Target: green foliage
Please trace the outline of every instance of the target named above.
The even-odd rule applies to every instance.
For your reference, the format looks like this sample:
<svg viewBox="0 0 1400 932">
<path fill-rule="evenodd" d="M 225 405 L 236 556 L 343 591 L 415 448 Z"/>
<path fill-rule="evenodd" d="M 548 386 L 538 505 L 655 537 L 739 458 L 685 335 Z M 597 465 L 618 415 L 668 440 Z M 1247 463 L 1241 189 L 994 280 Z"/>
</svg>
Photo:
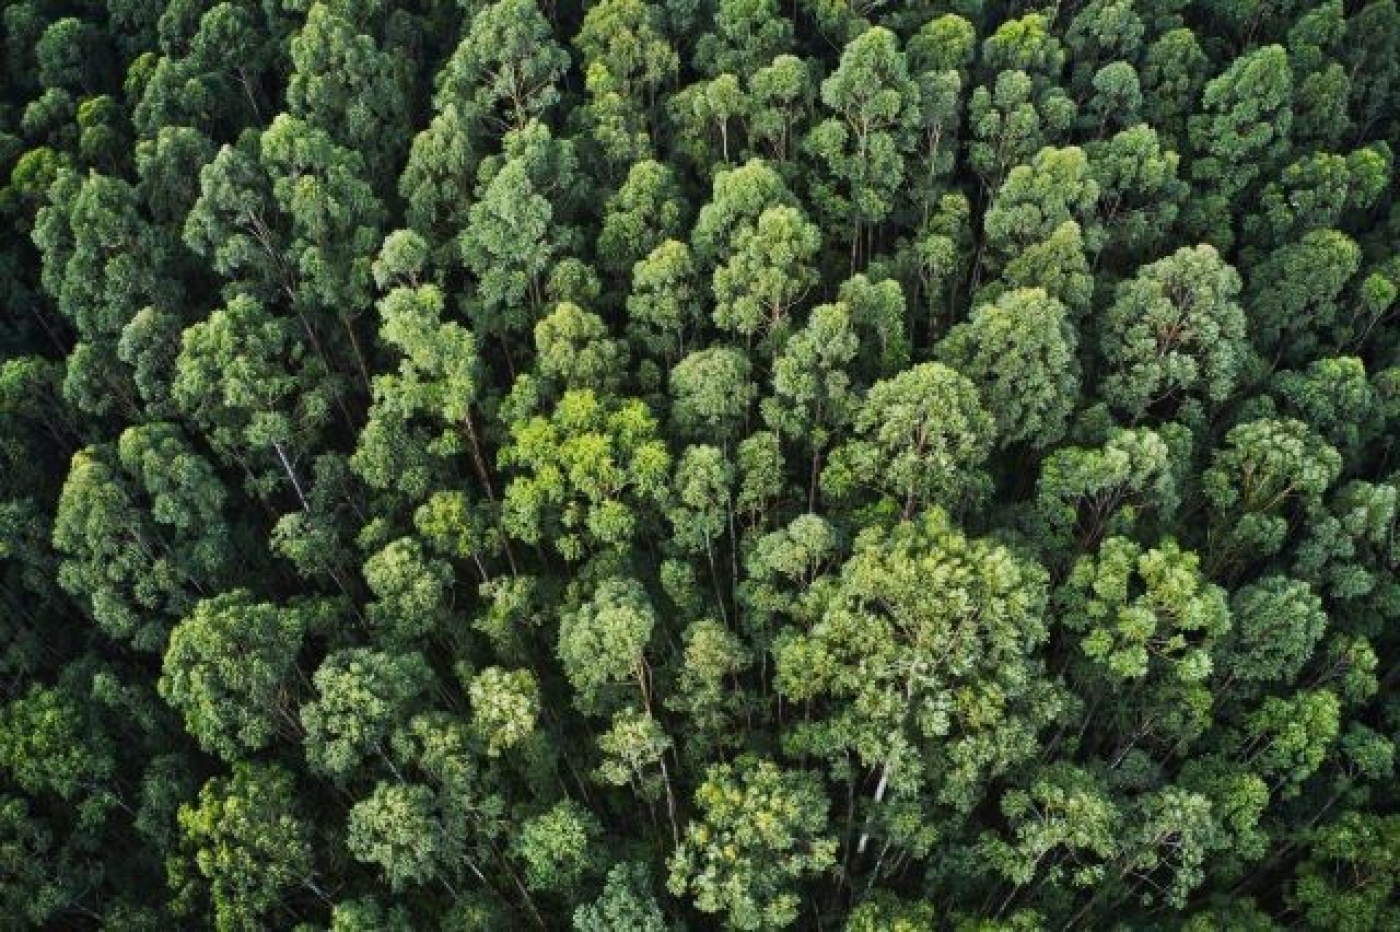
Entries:
<svg viewBox="0 0 1400 932">
<path fill-rule="evenodd" d="M 938 346 L 939 357 L 973 380 L 995 421 L 998 443 L 1004 445 L 1024 442 L 1035 448 L 1046 448 L 1060 439 L 1079 392 L 1075 358 L 1076 338 L 1063 305 L 1040 290 L 1024 289 L 1002 294 L 995 303 L 975 308 L 967 323 L 957 325 Z"/>
<path fill-rule="evenodd" d="M 500 451 L 501 465 L 521 472 L 505 489 L 503 504 L 507 532 L 531 544 L 546 539 L 567 559 L 579 559 L 589 548 L 625 545 L 635 534 L 648 506 L 662 494 L 670 460 L 661 442 L 656 439 L 656 424 L 640 401 L 618 401 L 608 405 L 589 390 L 566 392 L 549 418 L 537 415 L 512 427 L 512 442 Z"/>
<path fill-rule="evenodd" d="M 261 749 L 293 722 L 287 691 L 296 672 L 295 663 L 307 625 L 306 613 L 295 608 L 255 602 L 248 590 L 236 590 L 199 602 L 171 634 L 158 687 L 162 696 L 183 716 L 187 729 L 206 750 L 235 762 L 247 752 Z"/>
<path fill-rule="evenodd" d="M 564 892 L 574 887 L 589 868 L 592 861 L 594 838 L 598 831 L 597 825 L 589 814 L 574 802 L 563 802 L 544 813 L 524 821 L 512 844 L 513 851 L 523 864 L 525 881 L 531 889 Z"/>
<path fill-rule="evenodd" d="M 429 880 L 435 875 L 436 863 L 442 855 L 443 830 L 435 815 L 433 793 L 427 786 L 378 783 L 370 796 L 356 803 L 350 812 L 346 840 L 349 851 L 357 860 L 378 866 L 392 890 L 397 892 L 408 885 Z"/>
<path fill-rule="evenodd" d="M 1244 314 L 1235 300 L 1240 290 L 1239 277 L 1209 245 L 1189 250 L 1183 249 L 1166 258 L 1142 267 L 1131 280 L 1120 285 L 1108 310 L 1110 325 L 1105 331 L 1103 353 L 1111 373 L 1104 382 L 1104 397 L 1135 419 L 1154 406 L 1186 397 L 1217 404 L 1230 396 L 1249 358 Z"/>
<path fill-rule="evenodd" d="M 393 655 L 361 649 L 350 649 L 330 654 L 313 676 L 315 698 L 302 706 L 300 714 L 308 764 L 312 770 L 342 782 L 356 772 L 376 751 L 381 751 L 392 728 L 407 718 L 410 704 L 421 693 L 429 677 L 429 669 L 418 654 Z"/>
<path fill-rule="evenodd" d="M 531 673 L 525 670 L 507 671 L 497 667 L 491 667 L 474 676 L 468 685 L 467 691 L 471 703 L 473 728 L 486 742 L 488 755 L 495 756 L 525 740 L 533 731 L 540 712 L 540 701 L 537 684 Z"/>
<path fill-rule="evenodd" d="M 725 921 L 737 929 L 783 928 L 794 923 L 801 903 L 792 886 L 806 875 L 825 870 L 834 860 L 835 843 L 824 835 L 827 819 L 826 804 L 813 777 L 802 771 L 786 771 L 770 761 L 747 755 L 730 764 L 713 764 L 695 793 L 703 818 L 687 826 L 685 839 L 670 858 L 668 887 L 676 896 L 689 894 L 702 914 L 724 913 Z"/>
<path fill-rule="evenodd" d="M 1200 682 L 1212 674 L 1212 644 L 1229 630 L 1231 622 L 1225 591 L 1201 580 L 1198 557 L 1169 540 L 1147 551 L 1127 539 L 1115 537 L 1104 540 L 1096 557 L 1083 557 L 1077 562 L 1059 596 L 1063 608 L 1062 623 L 1072 631 L 1085 633 L 1079 645 L 1086 658 L 1113 680 L 1138 680 L 1150 675 L 1190 683 Z"/>
<path fill-rule="evenodd" d="M 184 883 L 193 883 L 195 873 L 207 887 L 213 910 L 214 927 L 222 932 L 257 928 L 284 906 L 288 897 L 311 878 L 311 829 L 295 812 L 295 789 L 292 774 L 274 765 L 237 762 L 230 777 L 215 777 L 200 789 L 197 804 L 181 805 L 178 816 L 181 844 L 192 865 L 172 864 L 172 872 Z"/>
<path fill-rule="evenodd" d="M 358 0 L 11 0 L 0 13 L 0 766 L 0 929 L 430 930 L 768 928 L 1022 932 L 1045 929 L 1388 929 L 1398 926 L 1395 822 L 1400 632 L 1400 194 L 1400 10 L 1394 0 L 1088 0 L 1059 4 L 859 0 L 504 0 L 379 4 Z"/>
<path fill-rule="evenodd" d="M 981 489 L 979 470 L 993 440 L 994 424 L 980 402 L 975 386 L 964 376 L 940 363 L 924 363 L 873 385 L 853 425 L 856 438 L 835 450 L 822 474 L 823 489 L 838 497 L 852 494 L 862 488 L 875 490 L 900 506 L 905 517 L 912 517 L 919 505 L 938 504 L 955 508 Z"/>
</svg>

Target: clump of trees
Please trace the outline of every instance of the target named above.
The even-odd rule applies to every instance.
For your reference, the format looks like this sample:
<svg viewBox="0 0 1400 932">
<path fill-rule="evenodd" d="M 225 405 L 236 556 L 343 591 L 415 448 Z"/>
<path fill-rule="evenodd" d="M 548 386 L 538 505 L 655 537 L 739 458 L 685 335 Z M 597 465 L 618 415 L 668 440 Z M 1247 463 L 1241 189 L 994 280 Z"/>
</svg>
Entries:
<svg viewBox="0 0 1400 932">
<path fill-rule="evenodd" d="M 708 0 L 329 2 L 11 0 L 0 21 L 0 928 L 138 930 L 892 930 L 1400 928 L 1400 459 L 1400 14 L 1395 1 L 1083 0 L 1065 4 Z"/>
</svg>

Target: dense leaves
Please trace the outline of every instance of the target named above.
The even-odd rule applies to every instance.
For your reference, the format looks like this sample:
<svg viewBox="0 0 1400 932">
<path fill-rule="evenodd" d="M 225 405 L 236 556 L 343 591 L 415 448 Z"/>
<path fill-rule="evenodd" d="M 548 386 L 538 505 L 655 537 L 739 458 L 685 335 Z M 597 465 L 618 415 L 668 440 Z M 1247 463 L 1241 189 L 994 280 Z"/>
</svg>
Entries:
<svg viewBox="0 0 1400 932">
<path fill-rule="evenodd" d="M 0 32 L 0 928 L 291 930 L 668 930 L 1392 929 L 1400 926 L 1400 830 L 1395 741 L 1400 740 L 1400 188 L 1400 13 L 1394 0 L 1080 0 L 1070 3 L 779 0 L 283 0 L 5 0 Z"/>
</svg>

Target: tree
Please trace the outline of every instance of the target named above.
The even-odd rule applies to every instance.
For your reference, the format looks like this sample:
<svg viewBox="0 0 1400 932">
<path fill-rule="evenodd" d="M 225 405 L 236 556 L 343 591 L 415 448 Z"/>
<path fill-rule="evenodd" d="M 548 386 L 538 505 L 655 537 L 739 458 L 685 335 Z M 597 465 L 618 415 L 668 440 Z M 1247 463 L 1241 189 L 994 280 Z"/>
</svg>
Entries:
<svg viewBox="0 0 1400 932">
<path fill-rule="evenodd" d="M 408 886 L 433 880 L 439 872 L 439 863 L 447 854 L 446 849 L 450 844 L 445 827 L 437 816 L 434 794 L 429 787 L 413 784 L 379 782 L 370 796 L 356 803 L 350 810 L 346 839 L 347 848 L 356 860 L 378 866 L 394 892 L 398 892 Z"/>
<path fill-rule="evenodd" d="M 1234 628 L 1223 647 L 1229 659 L 1221 664 L 1221 672 L 1229 681 L 1291 683 L 1310 659 L 1329 622 L 1321 601 L 1307 583 L 1284 576 L 1272 575 L 1238 589 L 1231 599 Z"/>
<path fill-rule="evenodd" d="M 522 130 L 558 100 L 557 84 L 568 64 L 567 52 L 552 40 L 552 30 L 534 0 L 502 0 L 483 5 L 471 19 L 470 27 L 437 80 L 437 103 L 441 110 L 449 100 L 454 103 L 460 116 L 481 120 L 497 131 Z"/>
<path fill-rule="evenodd" d="M 129 419 L 139 414 L 140 406 L 127 369 L 115 357 L 116 342 L 129 322 L 147 303 L 174 307 L 181 295 L 162 267 L 171 246 L 139 215 L 137 190 L 125 181 L 91 172 L 85 179 L 69 172 L 59 174 L 49 191 L 49 202 L 37 212 L 32 237 L 42 256 L 41 282 L 79 337 L 71 355 L 64 392 L 77 407 L 95 415 L 116 414 Z"/>
<path fill-rule="evenodd" d="M 1235 300 L 1240 290 L 1239 276 L 1210 245 L 1184 249 L 1141 268 L 1133 279 L 1118 286 L 1109 309 L 1102 350 L 1110 371 L 1101 385 L 1105 398 L 1137 420 L 1150 409 L 1181 396 L 1216 406 L 1230 397 L 1249 359 L 1244 314 Z"/>
<path fill-rule="evenodd" d="M 540 714 L 539 688 L 535 677 L 527 670 L 508 671 L 498 667 L 488 667 L 473 677 L 466 687 L 472 710 L 472 728 L 486 743 L 488 755 L 493 757 L 521 743 L 534 731 L 536 720 Z"/>
<path fill-rule="evenodd" d="M 53 524 L 53 545 L 63 558 L 57 573 L 58 583 L 78 600 L 107 634 L 144 652 L 163 652 L 170 628 L 203 594 L 217 589 L 228 577 L 232 560 L 230 532 L 223 515 L 226 491 L 211 467 L 171 424 L 151 423 L 124 431 L 114 452 L 109 446 L 87 448 L 75 454 L 58 498 Z"/>
<path fill-rule="evenodd" d="M 752 229 L 759 217 L 770 207 L 794 206 L 794 198 L 777 171 L 761 159 L 752 159 L 741 166 L 716 172 L 710 201 L 701 207 L 691 234 L 691 247 L 703 267 L 711 269 L 727 260 L 733 253 L 740 237 Z"/>
<path fill-rule="evenodd" d="M 1065 54 L 1061 42 L 1049 29 L 1050 24 L 1043 14 L 1033 12 L 1016 19 L 1007 19 L 983 42 L 982 55 L 986 69 L 995 72 L 1014 70 L 1026 73 L 1042 81 L 1053 80 L 1063 68 Z"/>
<path fill-rule="evenodd" d="M 1367 4 L 1347 19 L 1342 53 L 1352 79 L 1349 91 L 1351 108 L 1356 114 L 1356 121 L 1363 127 L 1380 129 L 1388 114 L 1387 102 L 1400 75 L 1394 63 L 1394 51 L 1400 47 L 1400 12 L 1393 0 L 1376 0 Z M 1395 117 L 1388 115 L 1392 125 Z"/>
<path fill-rule="evenodd" d="M 1282 548 L 1294 514 L 1315 508 L 1341 471 L 1341 456 L 1312 432 L 1304 423 L 1294 420 L 1261 419 L 1237 425 L 1230 430 L 1202 478 L 1203 492 L 1212 506 L 1210 562 L 1215 568 L 1233 567 L 1239 560 L 1263 558 Z"/>
<path fill-rule="evenodd" d="M 660 499 L 669 469 L 669 457 L 657 434 L 655 421 L 640 402 L 631 399 L 605 403 L 588 390 L 566 392 L 548 418 L 538 414 L 510 425 L 511 439 L 498 455 L 501 467 L 519 471 L 506 488 L 502 499 L 505 529 L 512 536 L 533 545 L 547 539 L 565 559 L 576 560 L 591 548 L 625 546 L 636 533 L 649 505 Z"/>
<path fill-rule="evenodd" d="M 195 423 L 230 464 L 244 471 L 251 491 L 269 497 L 279 486 L 292 492 L 304 511 L 310 508 L 304 462 L 332 416 L 341 388 L 327 370 L 325 360 L 314 354 L 297 337 L 292 321 L 272 314 L 264 304 L 247 294 L 238 294 L 202 321 L 185 330 L 170 392 L 177 407 Z"/>
<path fill-rule="evenodd" d="M 968 146 L 968 162 L 981 179 L 983 193 L 998 189 L 1011 168 L 1025 163 L 1049 141 L 1066 131 L 1075 119 L 1076 107 L 1057 86 L 1038 92 L 1035 82 L 1025 72 L 1012 70 L 999 73 L 990 87 L 986 84 L 976 87 L 969 99 L 968 123 L 972 138 Z"/>
<path fill-rule="evenodd" d="M 1151 678 L 1176 679 L 1186 683 L 1200 683 L 1213 673 L 1213 646 L 1232 626 L 1225 590 L 1201 579 L 1198 556 L 1169 539 L 1148 550 L 1123 537 L 1105 539 L 1096 556 L 1080 558 L 1057 597 L 1062 607 L 1061 621 L 1068 629 L 1084 635 L 1079 644 L 1086 658 L 1115 684 Z"/>
<path fill-rule="evenodd" d="M 36 924 L 48 921 L 74 899 L 70 877 L 55 876 L 50 872 L 56 852 L 52 851 L 55 843 L 51 833 L 40 819 L 36 818 L 25 798 L 6 794 L 0 798 L 0 850 L 5 856 L 4 867 L 0 874 L 5 883 L 0 888 L 0 904 L 6 908 L 6 916 Z"/>
<path fill-rule="evenodd" d="M 512 844 L 513 853 L 523 862 L 525 882 L 533 890 L 566 892 L 573 889 L 592 865 L 595 837 L 598 833 L 598 826 L 587 811 L 571 800 L 557 804 L 549 810 L 525 821 Z"/>
<path fill-rule="evenodd" d="M 782 54 L 790 52 L 793 44 L 793 23 L 781 12 L 775 0 L 720 0 L 714 15 L 714 30 L 702 36 L 696 44 L 695 59 L 711 77 L 730 73 L 747 80 Z"/>
<path fill-rule="evenodd" d="M 675 365 L 670 374 L 671 414 L 676 426 L 688 435 L 725 441 L 739 433 L 746 424 L 756 390 L 751 380 L 751 367 L 746 354 L 727 347 L 713 347 L 689 354 Z"/>
<path fill-rule="evenodd" d="M 1241 56 L 1223 73 L 1206 84 L 1201 98 L 1202 112 L 1189 118 L 1190 141 L 1197 154 L 1192 166 L 1193 178 L 1205 187 L 1207 195 L 1197 199 L 1194 227 L 1224 247 L 1232 241 L 1228 210 L 1248 191 L 1264 169 L 1287 151 L 1292 118 L 1293 81 L 1285 50 L 1278 45 L 1267 46 Z"/>
<path fill-rule="evenodd" d="M 440 262 L 450 266 L 460 261 L 454 235 L 465 225 L 477 176 L 479 153 L 473 146 L 471 133 L 472 119 L 464 104 L 454 100 L 443 102 L 440 95 L 439 109 L 427 127 L 413 137 L 407 160 L 399 180 L 399 194 L 405 204 L 405 220 L 412 229 L 431 242 Z"/>
<path fill-rule="evenodd" d="M 940 363 L 923 363 L 872 386 L 854 422 L 855 438 L 834 449 L 822 474 L 822 489 L 838 499 L 864 486 L 890 498 L 908 519 L 921 507 L 934 503 L 954 508 L 978 492 L 983 480 L 979 471 L 993 440 L 994 422 L 982 407 L 975 387 L 967 378 Z"/>
<path fill-rule="evenodd" d="M 1077 396 L 1076 336 L 1063 305 L 1040 290 L 1022 289 L 1002 294 L 995 303 L 976 307 L 967 323 L 956 325 L 936 348 L 939 358 L 972 380 L 995 421 L 999 444 L 1008 445 L 1024 442 L 1037 449 L 1049 448 L 1063 436 L 1065 424 Z"/>
<path fill-rule="evenodd" d="M 728 261 L 714 271 L 713 288 L 716 303 L 713 315 L 718 327 L 743 337 L 751 344 L 755 337 L 761 337 L 769 345 L 779 345 L 785 334 L 788 315 L 818 279 L 812 264 L 820 245 L 820 232 L 795 207 L 779 206 L 764 210 L 753 227 L 740 230 L 732 241 L 733 251 Z"/>
<path fill-rule="evenodd" d="M 466 449 L 477 481 L 488 500 L 495 497 L 474 410 L 481 392 L 482 368 L 474 335 L 457 322 L 443 320 L 445 299 L 440 289 L 431 285 L 394 288 L 379 304 L 381 340 L 401 354 L 398 372 L 378 374 L 374 381 L 374 401 L 350 465 L 368 484 L 383 491 L 397 490 L 412 500 L 423 499 L 437 487 L 451 484 L 452 464 Z"/>
<path fill-rule="evenodd" d="M 587 10 L 574 42 L 582 54 L 586 71 L 600 69 L 607 75 L 607 85 L 616 88 L 621 97 L 645 109 L 651 107 L 655 95 L 667 79 L 675 75 L 679 67 L 679 60 L 666 35 L 658 8 L 640 0 L 603 0 Z"/>
<path fill-rule="evenodd" d="M 751 664 L 752 656 L 743 641 L 714 619 L 703 619 L 688 626 L 683 635 L 684 651 L 676 689 L 666 700 L 667 707 L 688 717 L 687 744 L 702 750 L 709 744 L 724 745 L 732 744 L 736 736 L 732 727 L 746 703 L 746 697 L 732 688 L 733 679 Z"/>
<path fill-rule="evenodd" d="M 1397 884 L 1396 853 L 1400 837 L 1400 821 L 1393 817 L 1350 811 L 1342 814 L 1336 821 L 1312 831 L 1307 838 L 1307 859 L 1298 867 L 1290 898 L 1311 924 L 1349 930 L 1383 926 L 1397 918 L 1392 894 Z"/>
<path fill-rule="evenodd" d="M 392 177 L 408 133 L 407 80 L 401 60 L 390 51 L 380 50 L 373 38 L 362 31 L 364 26 L 342 15 L 335 7 L 312 2 L 301 30 L 290 40 L 292 71 L 287 88 L 287 102 L 291 115 L 334 135 L 338 144 L 363 156 L 371 183 L 382 188 Z"/>
<path fill-rule="evenodd" d="M 1179 27 L 1165 32 L 1149 45 L 1144 56 L 1142 79 L 1144 90 L 1144 114 L 1149 124 L 1177 149 L 1182 148 L 1187 140 L 1187 124 L 1189 116 L 1193 114 L 1208 73 L 1208 60 L 1195 34 L 1189 28 Z"/>
<path fill-rule="evenodd" d="M 317 697 L 303 705 L 300 712 L 308 763 L 311 769 L 342 783 L 364 766 L 366 759 L 377 753 L 381 755 L 391 729 L 408 718 L 414 700 L 420 695 L 432 674 L 420 654 L 390 654 L 356 647 L 330 654 L 312 677 Z"/>
<path fill-rule="evenodd" d="M 200 194 L 199 181 L 200 169 L 214 159 L 215 151 L 211 140 L 194 128 L 182 126 L 163 126 L 152 140 L 144 140 L 135 146 L 135 156 L 143 198 L 157 221 L 174 225 L 183 221 Z"/>
<path fill-rule="evenodd" d="M 660 909 L 652 892 L 650 875 L 645 865 L 633 862 L 617 863 L 609 870 L 602 893 L 594 901 L 577 907 L 572 918 L 572 928 L 577 932 L 604 932 L 624 928 L 638 932 L 663 932 L 667 927 Z"/>
<path fill-rule="evenodd" d="M 701 295 L 691 250 L 682 242 L 666 240 L 633 266 L 632 288 L 627 298 L 628 330 L 631 341 L 652 354 L 659 355 L 669 365 L 685 353 L 688 344 L 698 336 L 702 328 Z"/>
<path fill-rule="evenodd" d="M 1188 189 L 1186 184 L 1178 178 L 1179 159 L 1176 153 L 1163 147 L 1158 132 L 1151 126 L 1140 122 L 1089 148 L 1089 172 L 1098 186 L 1097 221 L 1105 233 L 1100 247 L 1111 258 L 1144 256 L 1165 239 L 1173 227 Z"/>
<path fill-rule="evenodd" d="M 1181 497 L 1178 481 L 1178 451 L 1172 447 L 1181 440 L 1178 430 L 1114 429 L 1103 444 L 1094 448 L 1067 446 L 1053 452 L 1044 460 L 1038 477 L 1033 520 L 1042 554 L 1063 556 L 1065 548 L 1092 549 L 1108 534 L 1127 535 L 1150 517 L 1164 523 L 1172 521 Z"/>
<path fill-rule="evenodd" d="M 182 715 L 186 729 L 206 750 L 232 762 L 267 746 L 276 737 L 297 734 L 292 692 L 298 675 L 296 661 L 308 629 L 315 621 L 316 606 L 287 607 L 255 602 L 248 590 L 235 590 L 198 603 L 191 614 L 172 631 L 159 684 L 160 694 Z"/>
<path fill-rule="evenodd" d="M 283 259 L 296 283 L 290 296 L 299 314 L 331 318 L 338 322 L 347 339 L 350 356 L 367 389 L 370 375 L 352 321 L 369 302 L 370 265 L 381 239 L 382 205 L 373 193 L 368 168 L 359 151 L 337 144 L 327 132 L 312 122 L 280 114 L 261 135 L 261 161 L 272 183 L 272 198 L 289 221 L 288 255 Z"/>
<path fill-rule="evenodd" d="M 1378 146 L 1370 146 L 1344 155 L 1328 152 L 1309 153 L 1286 165 L 1277 179 L 1265 185 L 1257 212 L 1246 221 L 1245 229 L 1252 245 L 1283 245 L 1291 239 L 1317 231 L 1337 228 L 1347 210 L 1364 209 L 1373 204 L 1379 193 L 1378 187 L 1389 174 L 1390 153 Z"/>
<path fill-rule="evenodd" d="M 935 506 L 885 532 L 875 526 L 861 531 L 835 585 L 810 590 L 810 629 L 780 637 L 775 647 L 778 689 L 792 701 L 817 703 L 822 713 L 792 728 L 785 742 L 790 749 L 824 758 L 840 773 L 857 761 L 864 772 L 877 774 L 872 803 L 855 850 L 864 855 L 872 834 L 916 856 L 930 849 L 939 815 L 971 812 L 986 791 L 987 782 L 1035 753 L 1035 734 L 1059 705 L 1052 687 L 1040 679 L 1036 659 L 1024 647 L 1045 641 L 1046 574 L 1040 567 L 987 540 L 970 538 L 955 528 L 945 512 Z"/>
<path fill-rule="evenodd" d="M 983 220 L 987 244 L 997 267 L 1007 263 L 1017 253 L 1051 236 L 1064 224 L 1071 222 L 1081 223 L 1092 217 L 1100 192 L 1090 172 L 1088 160 L 1083 150 L 1076 147 L 1059 149 L 1047 147 L 1038 151 L 1028 165 L 1018 165 L 1007 174 Z M 1091 244 L 1097 237 L 1097 231 L 1091 228 L 1087 233 Z"/>
<path fill-rule="evenodd" d="M 657 248 L 679 235 L 688 210 L 674 172 L 665 164 L 652 160 L 643 160 L 632 165 L 622 186 L 608 201 L 598 238 L 597 250 L 604 266 L 618 274 L 625 274 Z"/>
<path fill-rule="evenodd" d="M 557 654 L 567 677 L 574 688 L 578 705 L 586 711 L 598 708 L 611 687 L 637 688 L 643 704 L 650 706 L 652 689 L 652 671 L 646 656 L 647 645 L 657 622 L 655 612 L 645 591 L 637 581 L 627 578 L 615 578 L 601 582 L 589 599 L 575 611 L 564 614 L 560 620 Z"/>
<path fill-rule="evenodd" d="M 82 797 L 101 795 L 115 768 L 114 749 L 107 735 L 88 720 L 88 710 L 78 697 L 67 690 L 34 684 L 26 693 L 0 707 L 0 768 L 8 772 L 16 785 L 28 793 L 36 795 L 52 793 L 77 805 Z"/>
<path fill-rule="evenodd" d="M 614 390 L 619 382 L 626 357 L 621 345 L 608 337 L 608 330 L 602 319 L 569 301 L 564 301 L 535 325 L 536 367 L 543 378 L 568 390 L 593 390 L 603 394 Z"/>
<path fill-rule="evenodd" d="M 870 251 L 869 230 L 884 221 L 892 211 L 894 195 L 904 179 L 906 154 L 912 148 L 918 120 L 918 90 L 909 77 L 907 60 L 894 33 L 882 27 L 872 27 L 851 40 L 842 53 L 840 66 L 821 85 L 821 101 L 833 115 L 815 126 L 803 144 L 822 165 L 825 173 L 815 187 L 814 198 L 831 222 L 848 231 L 845 237 L 851 241 L 852 272 Z"/>
<path fill-rule="evenodd" d="M 762 405 L 764 419 L 774 430 L 804 447 L 810 462 L 809 507 L 815 506 L 815 494 L 825 451 L 844 434 L 855 414 L 857 407 L 856 393 L 849 367 L 856 356 L 859 345 L 847 304 L 824 304 L 814 308 L 805 327 L 790 338 L 773 364 L 773 393 Z"/>
<path fill-rule="evenodd" d="M 532 122 L 506 136 L 504 157 L 483 163 L 479 176 L 477 199 L 468 212 L 468 222 L 458 238 L 464 264 L 478 279 L 475 298 L 468 305 L 478 336 L 499 336 L 528 330 L 544 303 L 545 272 L 570 241 L 570 232 L 562 226 L 558 201 L 550 199 L 558 192 L 568 190 L 573 182 L 576 162 L 571 143 L 555 141 L 542 123 Z"/>
<path fill-rule="evenodd" d="M 998 873 L 1015 886 L 1006 903 L 1039 878 L 1077 888 L 1091 888 L 1103 879 L 1120 843 L 1123 816 L 1104 784 L 1091 773 L 1069 764 L 1057 764 L 1042 770 L 1028 786 L 1007 791 L 1000 802 L 1001 810 L 1009 822 L 1009 837 L 989 833 L 979 841 L 978 852 L 987 858 Z"/>
<path fill-rule="evenodd" d="M 748 81 L 746 127 L 749 144 L 753 155 L 781 164 L 789 162 L 797 153 L 799 128 L 811 112 L 816 93 L 812 71 L 807 62 L 791 54 L 783 54 L 773 59 L 769 64 L 755 72 Z"/>
<path fill-rule="evenodd" d="M 1296 361 L 1315 356 L 1343 332 L 1343 291 L 1360 267 L 1360 249 L 1349 237 L 1332 230 L 1306 233 L 1300 241 L 1280 247 L 1260 262 L 1251 278 L 1250 301 L 1250 334 L 1260 352 L 1271 358 Z"/>
<path fill-rule="evenodd" d="M 691 894 L 698 909 L 705 914 L 723 913 L 726 922 L 738 929 L 784 928 L 796 921 L 801 901 L 792 888 L 807 875 L 823 872 L 834 862 L 836 843 L 825 836 L 828 806 L 815 777 L 805 772 L 784 770 L 771 761 L 745 754 L 732 763 L 711 765 L 695 795 L 702 817 L 686 826 L 685 838 L 669 860 L 668 889 L 677 896 Z"/>
<path fill-rule="evenodd" d="M 288 908 L 288 900 L 299 887 L 312 885 L 311 828 L 297 815 L 293 775 L 275 765 L 237 762 L 228 777 L 214 777 L 201 788 L 197 803 L 181 805 L 178 818 L 182 848 L 188 853 L 192 867 L 207 885 L 213 906 L 215 927 L 222 932 L 253 928 Z M 181 886 L 188 882 L 182 873 L 171 879 Z M 182 864 L 171 870 L 184 871 Z"/>
</svg>

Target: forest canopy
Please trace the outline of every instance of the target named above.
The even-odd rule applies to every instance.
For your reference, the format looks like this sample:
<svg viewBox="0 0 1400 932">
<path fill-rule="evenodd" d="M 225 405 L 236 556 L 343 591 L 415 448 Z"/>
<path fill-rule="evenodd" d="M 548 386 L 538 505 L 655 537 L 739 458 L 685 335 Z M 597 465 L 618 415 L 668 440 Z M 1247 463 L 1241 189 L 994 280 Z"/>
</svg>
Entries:
<svg viewBox="0 0 1400 932">
<path fill-rule="evenodd" d="M 1400 326 L 1400 13 L 1394 0 L 493 0 L 4 0 L 0 89 L 0 929 L 388 932 L 823 930 L 827 932 L 1400 929 Z"/>
</svg>

